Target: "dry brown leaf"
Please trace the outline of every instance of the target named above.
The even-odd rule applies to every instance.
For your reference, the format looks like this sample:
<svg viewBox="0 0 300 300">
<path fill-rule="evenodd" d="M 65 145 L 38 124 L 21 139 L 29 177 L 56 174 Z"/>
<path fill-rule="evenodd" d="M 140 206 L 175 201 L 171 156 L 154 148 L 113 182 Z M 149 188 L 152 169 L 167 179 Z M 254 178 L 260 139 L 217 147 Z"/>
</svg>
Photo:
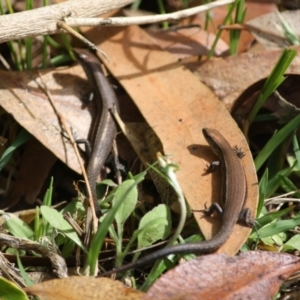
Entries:
<svg viewBox="0 0 300 300">
<path fill-rule="evenodd" d="M 207 55 L 210 50 L 212 45 L 216 38 L 217 37 L 213 34 L 205 31 L 199 27 L 194 27 L 190 28 L 180 28 L 176 30 L 166 31 L 164 30 L 160 31 L 156 31 L 148 30 L 147 33 L 153 38 L 154 42 L 162 48 L 168 51 L 174 55 L 178 58 L 182 59 L 191 56 L 196 56 Z M 229 50 L 228 45 L 220 39 L 217 44 L 215 50 L 214 55 L 220 56 Z"/>
<path fill-rule="evenodd" d="M 200 257 L 180 265 L 171 270 L 157 280 L 150 288 L 142 299 L 145 300 L 155 299 L 160 300 L 194 300 L 198 299 L 213 300 L 218 299 L 229 300 L 255 299 L 268 300 L 275 296 L 284 280 L 300 269 L 300 259 L 296 256 L 280 253 L 275 253 L 254 251 L 250 251 L 233 258 L 228 257 L 223 254 Z"/>
<path fill-rule="evenodd" d="M 198 63 L 192 63 L 187 65 L 188 68 L 200 76 L 201 81 L 205 83 L 219 98 L 229 110 L 235 100 L 245 90 L 256 82 L 269 76 L 269 75 L 276 63 L 282 52 L 282 50 L 274 50 L 272 51 L 263 51 L 256 53 L 245 53 L 230 57 L 213 59 L 202 64 Z M 299 74 L 300 55 L 298 52 L 287 71 L 287 73 L 295 74 Z M 300 47 L 296 47 L 293 49 L 299 51 Z"/>
<path fill-rule="evenodd" d="M 58 158 L 68 165 L 72 169 L 78 173 L 82 173 L 70 142 L 61 134 L 62 128 L 59 123 L 58 118 L 44 92 L 37 83 L 40 79 L 37 71 L 17 72 L 12 72 L 0 71 L 0 104 L 5 110 L 13 115 L 17 122 L 23 126 L 28 131 L 40 142 L 47 148 L 35 147 L 27 153 L 24 162 L 25 167 L 21 167 L 18 173 L 16 184 L 8 198 L 9 202 L 5 203 L 5 206 L 11 206 L 15 204 L 23 197 L 27 203 L 33 203 L 43 183 L 51 164 L 55 158 L 47 149 L 51 151 Z M 90 128 L 92 118 L 95 114 L 94 103 L 87 101 L 88 95 L 92 89 L 87 83 L 85 75 L 80 66 L 76 66 L 72 68 L 50 69 L 40 71 L 49 91 L 52 95 L 53 101 L 58 109 L 59 113 L 65 118 L 66 122 L 72 129 L 77 138 L 87 138 Z M 137 110 L 134 106 L 128 104 L 127 96 L 120 92 L 120 98 L 126 106 L 122 115 L 123 119 L 140 120 Z M 38 180 L 32 176 L 24 176 L 24 172 L 28 174 L 28 169 L 31 163 L 34 163 L 36 173 L 30 172 L 31 175 L 36 175 Z M 122 146 L 119 152 L 123 158 L 124 152 Z M 47 158 L 43 156 L 41 151 L 45 151 Z M 40 159 L 44 162 L 42 164 L 38 163 Z M 37 151 L 39 155 L 33 155 Z M 41 165 L 40 169 L 35 167 Z M 32 158 L 33 162 L 29 159 Z"/>
<path fill-rule="evenodd" d="M 247 205 L 254 213 L 256 209 L 257 193 L 257 180 L 250 152 L 246 141 L 233 120 L 223 106 L 207 87 L 200 83 L 194 75 L 179 63 L 168 53 L 153 45 L 152 39 L 140 28 L 134 26 L 123 29 L 112 28 L 98 29 L 93 29 L 86 32 L 86 37 L 97 45 L 109 56 L 111 63 L 105 62 L 112 74 L 119 80 L 159 138 L 163 145 L 164 151 L 180 168 L 177 175 L 186 197 L 192 209 L 203 209 L 205 202 L 217 202 L 220 198 L 220 174 L 203 176 L 203 170 L 207 162 L 215 159 L 202 134 L 202 127 L 216 128 L 224 135 L 232 146 L 239 145 L 246 153 L 243 163 L 249 188 Z M 230 239 L 220 250 L 230 254 L 235 254 L 250 233 L 250 229 L 237 225 Z M 214 219 L 211 223 L 197 215 L 197 219 L 206 237 L 209 238 L 218 231 L 219 227 Z"/>
<path fill-rule="evenodd" d="M 121 282 L 112 280 L 107 278 L 97 278 L 89 277 L 75 276 L 62 279 L 56 279 L 47 281 L 24 289 L 26 293 L 38 296 L 40 300 L 80 300 L 84 299 L 89 300 L 129 300 L 136 300 L 141 299 L 143 293 L 134 289 L 125 287 Z"/>
<path fill-rule="evenodd" d="M 269 49 L 280 48 L 284 48 L 291 45 L 286 37 L 284 31 L 281 19 L 278 11 L 262 15 L 257 18 L 250 20 L 247 24 L 254 26 L 255 30 L 251 30 L 252 34 L 256 37 L 257 41 Z M 281 12 L 281 16 L 295 34 L 299 36 L 300 30 L 300 13 L 299 9 L 294 11 L 285 11 Z"/>
<path fill-rule="evenodd" d="M 44 92 L 37 84 L 40 80 L 38 72 L 34 71 L 16 72 L 12 72 L 0 71 L 0 104 L 5 110 L 13 115 L 17 122 L 23 126 L 28 131 L 57 157 L 77 173 L 81 173 L 77 158 L 72 147 L 67 139 L 61 133 L 62 129 L 58 121 L 58 119 L 47 97 Z M 40 70 L 44 82 L 46 82 L 47 87 L 59 112 L 65 119 L 67 123 L 72 129 L 77 138 L 81 138 L 86 139 L 89 133 L 92 120 L 95 114 L 95 107 L 93 101 L 89 102 L 87 97 L 92 90 L 92 88 L 87 82 L 86 76 L 79 64 L 74 67 L 54 69 Z M 143 120 L 135 106 L 124 92 L 121 89 L 117 94 L 121 102 L 122 114 L 122 119 L 134 122 L 140 122 Z M 119 152 L 124 155 L 122 146 Z"/>
<path fill-rule="evenodd" d="M 7 112 L 11 113 L 18 123 L 21 125 L 46 147 L 71 168 L 79 173 L 81 173 L 77 158 L 71 145 L 61 134 L 62 129 L 58 121 L 58 118 L 45 94 L 37 83 L 41 81 L 36 71 L 20 72 L 12 72 L 0 71 L 0 104 Z M 78 138 L 87 138 L 93 113 L 93 103 L 85 104 L 80 99 L 91 90 L 85 79 L 81 78 L 86 78 L 80 67 L 45 70 L 40 71 L 57 107 L 60 114 L 66 119 L 68 124 L 73 128 Z"/>
</svg>

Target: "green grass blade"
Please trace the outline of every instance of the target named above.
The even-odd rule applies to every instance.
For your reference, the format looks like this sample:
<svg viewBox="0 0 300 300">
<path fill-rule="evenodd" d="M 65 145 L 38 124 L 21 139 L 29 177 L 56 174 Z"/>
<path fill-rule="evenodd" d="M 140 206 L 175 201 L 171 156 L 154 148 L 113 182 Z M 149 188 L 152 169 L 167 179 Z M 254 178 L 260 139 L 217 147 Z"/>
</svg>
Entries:
<svg viewBox="0 0 300 300">
<path fill-rule="evenodd" d="M 233 55 L 237 53 L 239 39 L 241 34 L 241 31 L 239 30 L 231 30 L 230 33 L 230 54 Z M 240 24 L 244 22 L 245 15 L 246 13 L 246 9 L 244 8 L 245 0 L 242 0 L 237 4 L 235 22 L 233 23 Z"/>
<path fill-rule="evenodd" d="M 32 281 L 31 280 L 27 274 L 20 259 L 19 254 L 17 251 L 17 264 L 20 271 L 21 275 L 25 282 L 27 286 L 31 286 L 34 285 L 34 282 Z"/>
<path fill-rule="evenodd" d="M 293 148 L 295 154 L 298 167 L 299 170 L 300 168 L 300 153 L 298 140 L 296 134 L 297 133 L 294 133 L 292 138 Z"/>
<path fill-rule="evenodd" d="M 287 214 L 293 210 L 295 208 L 291 206 L 290 207 L 277 211 L 276 211 L 269 213 L 262 217 L 256 220 L 257 222 L 256 228 L 255 229 L 257 230 L 267 225 L 275 220 L 276 220 Z M 254 234 L 251 234 L 251 238 L 252 236 Z"/>
<path fill-rule="evenodd" d="M 102 246 L 110 225 L 111 225 L 114 220 L 115 216 L 116 213 L 119 207 L 122 203 L 122 201 L 118 201 L 112 208 L 105 217 L 102 222 L 98 229 L 98 230 L 92 240 L 87 259 L 84 269 L 86 270 L 88 267 L 90 271 L 90 274 L 94 275 L 96 268 L 99 253 Z M 124 199 L 131 191 L 131 189 L 135 188 L 144 178 L 146 174 L 146 172 L 142 172 L 144 173 L 138 174 L 141 176 L 135 176 L 135 180 L 129 180 L 127 181 L 131 184 L 127 191 L 124 195 Z"/>
<path fill-rule="evenodd" d="M 222 24 L 222 25 L 226 25 L 230 21 L 232 13 L 233 13 L 234 9 L 236 9 L 237 6 L 240 1 L 241 0 L 237 0 L 229 6 L 229 9 L 227 14 Z M 216 46 L 220 38 L 223 31 L 221 28 L 216 35 L 216 37 L 208 54 L 207 57 L 208 60 L 212 57 L 215 51 Z"/>
<path fill-rule="evenodd" d="M 264 201 L 266 197 L 268 181 L 268 169 L 266 169 L 263 175 L 260 180 L 259 185 L 259 199 L 258 206 L 257 210 L 256 217 L 259 217 L 264 206 Z"/>
<path fill-rule="evenodd" d="M 272 71 L 270 75 L 266 81 L 252 110 L 250 114 L 248 119 L 250 124 L 252 123 L 259 110 L 263 104 L 268 98 L 281 84 L 285 79 L 284 74 L 297 53 L 297 51 L 296 50 L 288 49 L 284 49 L 281 56 L 280 57 Z"/>
<path fill-rule="evenodd" d="M 253 237 L 262 238 L 271 237 L 271 236 L 286 232 L 287 231 L 293 229 L 300 224 L 300 217 L 295 218 L 290 220 L 280 220 L 276 222 L 272 223 L 271 223 L 260 229 L 255 233 Z"/>
<path fill-rule="evenodd" d="M 263 164 L 274 150 L 277 147 L 291 135 L 293 131 L 294 131 L 300 127 L 300 115 L 298 115 L 291 121 L 287 124 L 270 139 L 255 159 L 255 166 L 257 171 L 260 169 Z"/>
<path fill-rule="evenodd" d="M 11 158 L 14 151 L 17 148 L 26 142 L 31 138 L 31 135 L 24 129 L 22 129 L 20 133 L 18 135 L 15 140 L 6 150 L 2 155 L 0 159 L 0 171 L 2 170 L 4 166 L 8 163 Z"/>
</svg>

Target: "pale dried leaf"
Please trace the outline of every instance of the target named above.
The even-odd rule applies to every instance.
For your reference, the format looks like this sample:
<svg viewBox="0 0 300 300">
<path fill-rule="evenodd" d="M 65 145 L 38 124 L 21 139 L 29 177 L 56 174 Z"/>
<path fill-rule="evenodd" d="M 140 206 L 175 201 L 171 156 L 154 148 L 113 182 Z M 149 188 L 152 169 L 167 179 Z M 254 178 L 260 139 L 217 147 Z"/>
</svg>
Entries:
<svg viewBox="0 0 300 300">
<path fill-rule="evenodd" d="M 116 281 L 106 278 L 97 278 L 89 277 L 75 276 L 70 278 L 49 280 L 24 289 L 28 293 L 38 296 L 40 300 L 80 300 L 84 299 L 89 300 L 97 299 L 106 300 L 122 300 L 139 299 L 142 297 L 143 293 L 134 289 L 125 287 L 121 282 Z"/>
</svg>

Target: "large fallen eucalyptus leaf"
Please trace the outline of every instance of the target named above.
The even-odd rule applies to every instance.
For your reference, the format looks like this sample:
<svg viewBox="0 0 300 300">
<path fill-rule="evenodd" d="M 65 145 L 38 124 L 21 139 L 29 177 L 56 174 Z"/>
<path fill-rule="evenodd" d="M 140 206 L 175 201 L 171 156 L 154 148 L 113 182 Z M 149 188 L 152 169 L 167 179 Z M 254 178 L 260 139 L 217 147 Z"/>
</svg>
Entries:
<svg viewBox="0 0 300 300">
<path fill-rule="evenodd" d="M 242 161 L 244 168 L 248 187 L 247 206 L 254 212 L 256 208 L 258 189 L 256 173 L 254 169 L 253 162 L 247 142 L 234 121 L 213 93 L 171 55 L 153 44 L 153 40 L 140 28 L 136 26 L 131 26 L 124 28 L 107 28 L 100 36 L 96 29 L 86 30 L 84 35 L 97 45 L 101 45 L 101 49 L 109 54 L 110 60 L 114 63 L 107 63 L 103 61 L 112 74 L 117 78 L 130 96 L 149 125 L 158 137 L 162 145 L 164 152 L 175 164 L 180 166 L 176 175 L 191 208 L 196 210 L 203 209 L 206 203 L 217 202 L 221 200 L 221 177 L 218 172 L 203 177 L 203 170 L 207 163 L 216 159 L 204 138 L 202 134 L 202 127 L 214 128 L 220 131 L 232 146 L 237 145 L 243 148 L 246 154 Z M 249 228 L 236 225 L 233 234 L 220 250 L 232 254 L 236 252 L 244 242 L 250 232 Z M 220 218 L 215 218 L 213 222 L 209 222 L 197 214 L 196 219 L 207 239 L 219 230 Z"/>
<path fill-rule="evenodd" d="M 296 256 L 280 253 L 269 252 L 249 251 L 233 258 L 229 257 L 224 254 L 215 254 L 199 257 L 182 264 L 176 267 L 160 277 L 150 288 L 142 299 L 147 300 L 153 299 L 168 300 L 174 299 L 189 300 L 203 299 L 208 300 L 222 299 L 223 300 L 246 299 L 254 299 L 267 300 L 272 299 L 278 291 L 281 284 L 291 275 L 300 269 L 300 259 Z"/>
</svg>

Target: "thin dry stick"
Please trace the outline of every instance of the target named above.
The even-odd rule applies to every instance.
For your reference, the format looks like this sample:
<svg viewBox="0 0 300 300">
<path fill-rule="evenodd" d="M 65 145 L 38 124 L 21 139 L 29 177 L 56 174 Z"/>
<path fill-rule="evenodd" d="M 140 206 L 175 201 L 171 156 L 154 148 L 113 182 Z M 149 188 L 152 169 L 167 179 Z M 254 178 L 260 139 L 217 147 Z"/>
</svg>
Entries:
<svg viewBox="0 0 300 300">
<path fill-rule="evenodd" d="M 101 18 L 82 18 L 68 17 L 63 20 L 71 27 L 82 26 L 122 26 L 137 25 L 155 23 L 163 22 L 168 21 L 177 21 L 184 18 L 203 12 L 216 7 L 222 6 L 233 3 L 236 0 L 222 0 L 214 2 L 208 4 L 195 7 L 187 9 L 172 13 L 159 15 L 149 16 L 125 17 Z"/>
<path fill-rule="evenodd" d="M 274 39 L 278 40 L 282 42 L 286 42 L 286 37 L 279 33 L 277 35 L 277 33 L 266 30 L 263 28 L 248 24 L 244 23 L 246 24 L 237 24 L 225 25 L 221 25 L 217 28 L 224 30 L 246 30 L 250 32 L 256 33 L 258 35 L 263 35 L 270 40 Z"/>
<path fill-rule="evenodd" d="M 51 262 L 53 269 L 54 274 L 59 278 L 63 278 L 68 277 L 68 269 L 64 258 L 55 252 L 55 250 L 48 247 L 44 246 L 39 243 L 31 241 L 27 239 L 23 239 L 17 238 L 0 232 L 0 245 L 5 246 L 16 249 L 22 249 L 28 251 L 34 251 L 39 253 L 49 258 Z"/>
<path fill-rule="evenodd" d="M 86 184 L 89 197 L 89 203 L 92 210 L 93 220 L 93 230 L 94 234 L 97 230 L 98 226 L 98 220 L 96 216 L 95 211 L 94 203 L 92 200 L 92 195 L 85 168 L 78 149 L 76 141 L 75 141 L 72 133 L 64 118 L 59 112 L 56 107 L 51 95 L 46 86 L 44 82 L 40 73 L 38 72 L 41 81 L 43 85 L 44 86 L 40 86 L 44 91 L 48 97 L 49 100 L 54 110 L 60 121 L 67 133 L 75 152 L 83 174 L 84 179 Z"/>
<path fill-rule="evenodd" d="M 69 33 L 77 38 L 87 45 L 89 47 L 94 50 L 98 51 L 99 52 L 110 62 L 110 61 L 107 55 L 102 51 L 94 44 L 87 39 L 79 33 L 65 23 L 61 21 L 58 21 L 57 24 L 59 27 L 65 30 Z"/>
</svg>

